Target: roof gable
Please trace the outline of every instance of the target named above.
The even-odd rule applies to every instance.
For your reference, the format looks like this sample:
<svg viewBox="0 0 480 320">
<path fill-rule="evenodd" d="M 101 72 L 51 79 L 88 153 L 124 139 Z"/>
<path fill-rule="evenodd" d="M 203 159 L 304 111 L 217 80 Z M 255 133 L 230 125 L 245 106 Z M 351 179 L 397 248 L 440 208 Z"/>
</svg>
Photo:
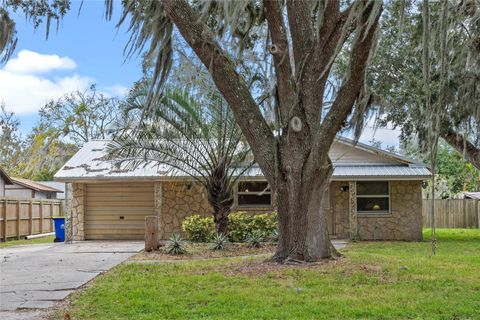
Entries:
<svg viewBox="0 0 480 320">
<path fill-rule="evenodd" d="M 332 146 L 329 153 L 331 159 L 334 165 L 357 164 L 365 164 L 369 165 L 378 164 L 415 164 L 415 161 L 399 155 L 376 148 L 359 142 L 356 142 L 350 139 L 342 137 L 337 137 Z"/>
<path fill-rule="evenodd" d="M 13 181 L 12 180 L 4 170 L 0 167 L 0 175 L 3 179 L 5 184 L 9 185 L 13 184 Z"/>
</svg>

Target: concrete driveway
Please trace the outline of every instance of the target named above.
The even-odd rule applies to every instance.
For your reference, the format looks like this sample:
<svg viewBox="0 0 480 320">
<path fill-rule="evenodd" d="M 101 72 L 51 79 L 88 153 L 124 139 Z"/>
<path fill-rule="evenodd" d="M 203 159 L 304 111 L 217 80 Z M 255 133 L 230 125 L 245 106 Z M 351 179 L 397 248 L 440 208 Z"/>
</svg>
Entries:
<svg viewBox="0 0 480 320">
<path fill-rule="evenodd" d="M 101 273 L 106 271 L 143 249 L 144 245 L 143 241 L 84 241 L 71 244 L 57 243 L 19 246 L 0 249 L 0 319 L 37 319 L 42 317 L 42 310 L 53 306 L 55 302 L 62 300 L 75 290 L 83 285 Z"/>
</svg>

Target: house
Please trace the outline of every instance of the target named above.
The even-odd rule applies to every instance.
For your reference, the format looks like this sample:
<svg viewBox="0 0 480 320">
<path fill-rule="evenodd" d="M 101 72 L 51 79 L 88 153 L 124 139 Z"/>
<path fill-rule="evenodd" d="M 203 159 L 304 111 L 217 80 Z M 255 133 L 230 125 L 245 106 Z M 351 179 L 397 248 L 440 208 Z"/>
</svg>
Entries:
<svg viewBox="0 0 480 320">
<path fill-rule="evenodd" d="M 74 239 L 142 239 L 144 235 L 144 217 L 151 215 L 159 216 L 160 237 L 166 240 L 172 233 L 181 232 L 181 223 L 186 216 L 194 214 L 209 215 L 210 209 L 204 189 L 189 177 L 180 175 L 166 165 L 155 165 L 148 163 L 131 170 L 119 168 L 112 162 L 105 160 L 107 141 L 96 141 L 87 142 L 54 176 L 57 181 L 72 183 L 72 208 L 74 232 Z M 410 159 L 343 138 L 337 138 L 329 152 L 335 167 L 329 188 L 328 203 L 328 230 L 331 236 L 340 238 L 353 237 L 376 240 L 422 240 L 422 182 L 432 175 L 425 165 L 416 163 Z M 267 212 L 275 209 L 267 183 L 259 167 L 252 167 L 241 178 L 236 188 L 234 209 L 252 212 Z"/>
<path fill-rule="evenodd" d="M 41 184 L 41 185 L 53 188 L 58 190 L 58 193 L 57 191 L 54 199 L 64 200 L 65 198 L 65 183 L 53 181 L 37 181 L 37 183 Z"/>
<path fill-rule="evenodd" d="M 61 193 L 63 191 L 58 189 L 33 181 L 26 179 L 21 178 L 11 177 L 12 185 L 5 185 L 5 196 L 16 198 L 23 198 L 46 199 L 56 199 L 57 193 Z"/>
<path fill-rule="evenodd" d="M 11 179 L 5 171 L 0 167 L 0 197 L 6 196 L 5 195 L 5 186 L 8 185 L 12 185 L 13 183 Z"/>
</svg>

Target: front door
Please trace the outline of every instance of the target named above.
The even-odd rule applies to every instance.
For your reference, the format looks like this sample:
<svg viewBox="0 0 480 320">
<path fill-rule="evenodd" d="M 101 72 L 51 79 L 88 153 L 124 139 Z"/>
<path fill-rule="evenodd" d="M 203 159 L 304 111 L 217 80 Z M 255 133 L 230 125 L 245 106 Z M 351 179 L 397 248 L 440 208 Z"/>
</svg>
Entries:
<svg viewBox="0 0 480 320">
<path fill-rule="evenodd" d="M 323 208 L 327 213 L 327 229 L 330 236 L 334 235 L 335 233 L 335 223 L 333 205 L 333 193 L 331 189 L 332 185 L 330 184 L 328 189 L 325 192 L 324 197 Z"/>
</svg>

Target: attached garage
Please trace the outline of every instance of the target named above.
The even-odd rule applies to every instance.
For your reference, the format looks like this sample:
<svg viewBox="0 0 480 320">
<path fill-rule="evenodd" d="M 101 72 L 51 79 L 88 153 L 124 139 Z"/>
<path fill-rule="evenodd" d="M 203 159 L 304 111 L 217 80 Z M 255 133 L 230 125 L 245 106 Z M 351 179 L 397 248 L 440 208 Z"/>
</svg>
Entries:
<svg viewBox="0 0 480 320">
<path fill-rule="evenodd" d="M 99 239 L 120 240 L 139 240 L 144 238 L 145 217 L 155 215 L 154 186 L 152 182 L 128 183 L 89 183 L 85 185 L 86 190 L 85 203 L 85 239 L 97 240 Z"/>
</svg>

